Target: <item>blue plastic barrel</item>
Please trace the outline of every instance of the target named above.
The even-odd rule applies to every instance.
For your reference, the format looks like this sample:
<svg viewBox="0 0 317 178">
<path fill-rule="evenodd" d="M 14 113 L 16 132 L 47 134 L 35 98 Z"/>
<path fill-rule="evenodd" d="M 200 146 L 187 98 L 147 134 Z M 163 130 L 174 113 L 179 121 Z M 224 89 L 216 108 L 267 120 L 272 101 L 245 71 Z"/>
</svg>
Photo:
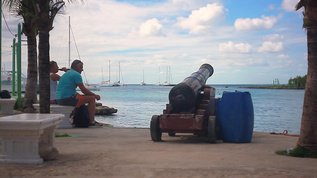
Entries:
<svg viewBox="0 0 317 178">
<path fill-rule="evenodd" d="M 250 92 L 224 92 L 221 99 L 217 102 L 217 112 L 220 130 L 222 137 L 224 142 L 237 143 L 250 143 L 252 139 L 254 123 L 254 113 L 252 100 Z"/>
</svg>

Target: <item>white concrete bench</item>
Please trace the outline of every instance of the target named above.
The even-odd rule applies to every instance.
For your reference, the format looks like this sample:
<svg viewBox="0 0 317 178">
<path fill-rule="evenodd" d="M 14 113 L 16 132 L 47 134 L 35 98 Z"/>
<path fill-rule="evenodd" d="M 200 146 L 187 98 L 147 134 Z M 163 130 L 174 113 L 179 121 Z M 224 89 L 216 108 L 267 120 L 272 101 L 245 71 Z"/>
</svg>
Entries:
<svg viewBox="0 0 317 178">
<path fill-rule="evenodd" d="M 4 117 L 0 117 L 0 137 L 2 140 L 1 146 L 0 163 L 14 163 L 37 164 L 41 164 L 43 161 L 43 159 L 47 159 L 54 150 L 56 156 L 58 155 L 58 151 L 55 147 L 55 133 L 56 125 L 63 121 L 65 115 L 59 114 L 52 114 L 26 113 L 24 114 L 20 114 L 9 116 Z"/>
<path fill-rule="evenodd" d="M 74 109 L 76 107 L 72 106 L 66 106 L 54 104 L 51 104 L 50 107 L 50 113 L 59 114 L 64 114 L 65 116 L 63 122 L 58 125 L 58 128 L 72 128 L 72 126 L 70 120 L 70 115 Z M 40 111 L 40 107 L 39 104 L 33 104 L 33 105 L 38 112 Z"/>
<path fill-rule="evenodd" d="M 6 115 L 10 115 L 14 114 L 14 106 L 16 102 L 16 99 L 12 98 L 7 98 L 9 99 L 4 98 L 0 98 L 0 101 L 1 109 L 0 113 Z"/>
</svg>

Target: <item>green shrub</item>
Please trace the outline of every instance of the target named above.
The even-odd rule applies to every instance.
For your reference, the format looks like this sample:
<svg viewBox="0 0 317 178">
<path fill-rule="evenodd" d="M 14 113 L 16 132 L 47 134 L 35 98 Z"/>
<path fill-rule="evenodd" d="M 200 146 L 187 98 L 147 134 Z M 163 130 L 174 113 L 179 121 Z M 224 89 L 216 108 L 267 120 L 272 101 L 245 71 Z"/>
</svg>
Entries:
<svg viewBox="0 0 317 178">
<path fill-rule="evenodd" d="M 310 158 L 317 158 L 317 150 L 311 150 L 304 147 L 298 146 L 297 147 L 293 149 L 283 150 L 276 151 L 276 154 L 280 155 L 289 156 L 297 157 Z"/>
<path fill-rule="evenodd" d="M 55 137 L 72 137 L 66 133 L 55 133 Z"/>
</svg>

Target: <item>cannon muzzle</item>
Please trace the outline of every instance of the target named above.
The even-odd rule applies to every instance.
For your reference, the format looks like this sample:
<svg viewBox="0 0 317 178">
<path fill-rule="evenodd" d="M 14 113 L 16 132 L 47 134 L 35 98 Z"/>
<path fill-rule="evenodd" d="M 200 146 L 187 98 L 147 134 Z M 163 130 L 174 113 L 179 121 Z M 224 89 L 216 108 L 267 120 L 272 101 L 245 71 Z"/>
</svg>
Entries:
<svg viewBox="0 0 317 178">
<path fill-rule="evenodd" d="M 172 107 L 173 112 L 177 112 L 186 111 L 195 106 L 198 94 L 201 92 L 205 85 L 208 78 L 213 74 L 214 70 L 212 66 L 208 64 L 203 64 L 199 69 L 198 71 L 193 73 L 188 77 L 183 80 L 183 81 L 172 88 L 169 94 L 169 102 Z"/>
</svg>

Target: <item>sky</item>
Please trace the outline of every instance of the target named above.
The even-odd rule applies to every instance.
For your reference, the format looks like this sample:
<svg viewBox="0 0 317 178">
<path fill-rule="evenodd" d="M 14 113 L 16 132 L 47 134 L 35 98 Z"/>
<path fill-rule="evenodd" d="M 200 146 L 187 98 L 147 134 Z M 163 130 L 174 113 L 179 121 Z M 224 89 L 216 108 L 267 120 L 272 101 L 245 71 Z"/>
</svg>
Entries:
<svg viewBox="0 0 317 178">
<path fill-rule="evenodd" d="M 53 24 L 54 28 L 50 33 L 50 60 L 56 61 L 60 67 L 69 66 L 69 18 L 71 27 L 70 44 L 70 60 L 81 59 L 84 64 L 83 80 L 93 84 L 109 78 L 109 60 L 110 64 L 111 81 L 119 80 L 119 65 L 121 70 L 120 81 L 129 84 L 139 84 L 143 79 L 148 84 L 164 83 L 167 79 L 167 73 L 171 74 L 169 78 L 171 83 L 178 83 L 200 68 L 202 64 L 207 63 L 213 66 L 214 74 L 208 79 L 207 84 L 272 84 L 274 79 L 278 79 L 281 84 L 287 84 L 289 79 L 298 76 L 304 76 L 307 72 L 307 46 L 306 33 L 302 26 L 302 9 L 294 11 L 297 0 L 161 0 L 85 0 L 66 5 L 56 17 Z M 2 68 L 10 71 L 12 64 L 12 41 L 17 31 L 18 23 L 22 23 L 21 19 L 3 7 L 4 18 L 2 22 Z M 22 71 L 26 76 L 27 58 L 27 51 L 26 42 L 23 42 L 22 51 Z M 22 36 L 23 41 L 27 38 Z"/>
</svg>

